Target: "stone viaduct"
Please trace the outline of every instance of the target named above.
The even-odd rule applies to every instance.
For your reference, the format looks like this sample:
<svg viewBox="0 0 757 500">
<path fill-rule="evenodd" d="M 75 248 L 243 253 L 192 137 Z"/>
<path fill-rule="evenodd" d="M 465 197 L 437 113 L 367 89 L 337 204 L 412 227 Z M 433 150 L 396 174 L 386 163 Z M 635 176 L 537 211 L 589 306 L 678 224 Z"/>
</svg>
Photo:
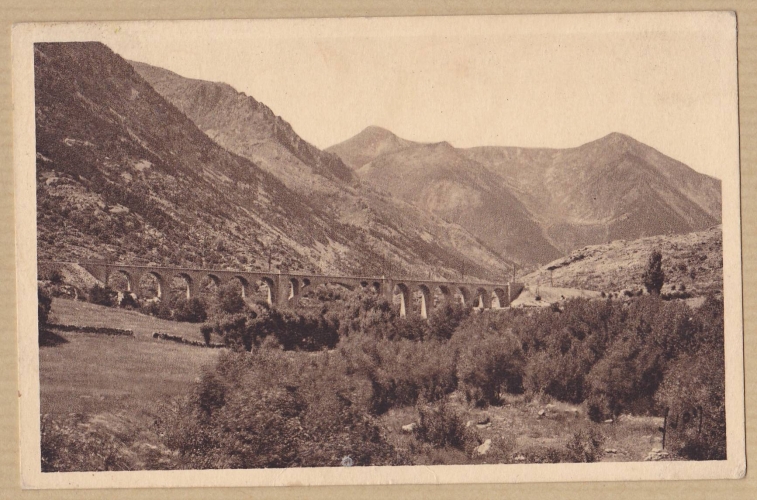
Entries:
<svg viewBox="0 0 757 500">
<path fill-rule="evenodd" d="M 202 281 L 207 277 L 219 287 L 235 279 L 240 283 L 243 296 L 249 296 L 255 284 L 264 282 L 269 305 L 292 308 L 296 306 L 302 294 L 321 285 L 336 284 L 348 289 L 369 288 L 391 301 L 396 294 L 400 296 L 400 316 L 419 315 L 426 319 L 434 306 L 434 296 L 438 293 L 446 300 L 452 300 L 456 295 L 463 304 L 473 304 L 485 309 L 508 307 L 512 300 L 518 296 L 524 287 L 522 283 L 483 283 L 460 281 L 441 281 L 378 277 L 361 277 L 250 271 L 221 270 L 131 265 L 90 261 L 76 263 L 107 286 L 114 275 L 121 274 L 126 280 L 128 292 L 139 293 L 139 283 L 145 275 L 150 274 L 157 283 L 157 298 L 161 297 L 168 288 L 174 278 L 182 278 L 186 284 L 186 298 L 197 296 Z M 39 261 L 37 273 L 42 274 L 72 263 Z M 413 300 L 413 296 L 420 297 L 420 301 Z"/>
</svg>

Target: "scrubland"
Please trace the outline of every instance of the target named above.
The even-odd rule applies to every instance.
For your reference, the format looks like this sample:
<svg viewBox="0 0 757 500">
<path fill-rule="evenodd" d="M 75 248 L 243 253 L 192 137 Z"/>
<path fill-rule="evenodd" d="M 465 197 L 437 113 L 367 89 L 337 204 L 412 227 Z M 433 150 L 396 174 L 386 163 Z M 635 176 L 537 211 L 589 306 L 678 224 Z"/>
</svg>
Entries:
<svg viewBox="0 0 757 500">
<path fill-rule="evenodd" d="M 722 301 L 711 295 L 695 310 L 681 300 L 663 300 L 654 294 L 620 299 L 573 299 L 538 310 L 478 311 L 451 303 L 434 311 L 429 320 L 399 318 L 391 304 L 370 293 L 328 293 L 305 298 L 298 312 L 274 310 L 259 304 L 229 301 L 225 306 L 211 305 L 206 325 L 163 320 L 136 312 L 56 298 L 53 303 L 49 329 L 61 340 L 40 348 L 43 469 L 48 471 L 339 466 L 347 455 L 358 465 L 587 462 L 725 458 L 724 387 Z M 82 325 L 116 325 L 134 330 L 134 337 L 55 331 L 55 322 Z M 209 349 L 166 342 L 150 337 L 153 331 L 170 331 L 188 338 L 202 338 L 202 328 L 209 340 L 225 343 L 227 349 Z M 661 450 L 663 421 L 667 432 L 665 450 Z"/>
</svg>

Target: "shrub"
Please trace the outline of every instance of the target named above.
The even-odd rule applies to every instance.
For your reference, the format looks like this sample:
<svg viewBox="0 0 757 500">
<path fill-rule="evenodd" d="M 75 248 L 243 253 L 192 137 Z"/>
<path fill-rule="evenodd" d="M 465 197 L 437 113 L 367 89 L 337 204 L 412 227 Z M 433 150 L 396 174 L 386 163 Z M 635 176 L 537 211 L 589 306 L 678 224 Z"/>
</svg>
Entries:
<svg viewBox="0 0 757 500">
<path fill-rule="evenodd" d="M 43 416 L 40 423 L 41 427 L 41 468 L 43 472 L 69 472 L 134 470 L 135 466 L 134 454 L 130 452 L 124 442 L 111 434 L 91 425 L 81 425 L 80 416 L 73 415 L 62 421 L 58 421 L 48 416 Z"/>
<path fill-rule="evenodd" d="M 254 320 L 254 316 L 247 314 L 235 314 L 233 315 L 224 315 L 217 319 L 213 325 L 213 331 L 223 338 L 225 346 L 236 351 L 244 350 L 251 351 L 254 345 L 252 334 L 249 328 L 249 323 Z"/>
<path fill-rule="evenodd" d="M 583 299 L 573 299 L 565 302 L 562 312 L 558 313 L 548 310 L 541 311 L 514 322 L 513 331 L 521 340 L 527 361 L 525 369 L 524 385 L 526 390 L 533 395 L 545 394 L 560 400 L 576 403 L 582 402 L 586 396 L 586 378 L 592 367 L 603 355 L 617 326 L 618 322 L 622 320 L 623 310 L 621 305 L 610 300 L 602 301 L 591 301 Z"/>
<path fill-rule="evenodd" d="M 91 303 L 106 306 L 113 306 L 115 297 L 115 292 L 108 287 L 103 287 L 98 284 L 92 286 L 89 292 L 89 300 Z"/>
<path fill-rule="evenodd" d="M 271 308 L 264 311 L 249 323 L 249 333 L 254 344 L 259 345 L 262 340 L 269 336 L 273 336 L 285 350 L 302 350 L 311 351 L 335 347 L 340 338 L 338 332 L 339 326 L 338 321 L 318 314 L 299 313 Z"/>
<path fill-rule="evenodd" d="M 50 312 L 51 308 L 52 300 L 48 292 L 40 287 L 38 287 L 38 322 L 40 333 L 43 328 L 47 326 Z"/>
<path fill-rule="evenodd" d="M 570 461 L 567 449 L 552 446 L 538 445 L 532 445 L 519 451 L 525 460 L 525 463 L 534 464 L 541 464 L 567 462 Z"/>
<path fill-rule="evenodd" d="M 394 332 L 391 334 L 390 339 L 404 339 L 414 341 L 422 341 L 429 336 L 428 322 L 422 318 L 415 316 L 410 316 L 403 318 L 396 318 L 394 321 Z"/>
<path fill-rule="evenodd" d="M 193 297 L 189 299 L 180 298 L 174 305 L 175 308 L 174 317 L 177 321 L 182 321 L 194 323 L 199 323 L 204 322 L 207 318 L 206 304 L 200 297 Z"/>
<path fill-rule="evenodd" d="M 396 321 L 398 317 L 390 302 L 384 298 L 365 292 L 352 295 L 347 302 L 341 316 L 339 332 L 341 336 L 346 337 L 356 333 L 363 334 L 368 334 L 376 338 L 389 339 L 396 337 Z"/>
<path fill-rule="evenodd" d="M 433 310 L 428 319 L 428 337 L 433 339 L 446 340 L 450 339 L 455 331 L 471 314 L 472 308 L 456 302 L 447 302 Z"/>
<path fill-rule="evenodd" d="M 612 343 L 601 358 L 595 363 L 587 377 L 589 416 L 596 421 L 613 418 L 635 406 L 650 408 L 653 395 L 662 379 L 664 368 L 688 333 L 690 326 L 688 321 L 690 310 L 683 304 L 663 302 L 657 293 L 632 302 L 626 312 L 624 322 L 617 327 Z"/>
<path fill-rule="evenodd" d="M 694 357 L 687 355 L 683 356 L 671 367 L 656 396 L 657 403 L 669 410 L 667 439 L 668 447 L 687 459 L 696 460 L 726 460 L 726 434 L 724 384 L 724 366 L 721 355 L 714 354 L 710 360 L 703 355 Z"/>
<path fill-rule="evenodd" d="M 469 340 L 459 355 L 457 366 L 457 376 L 461 383 L 467 400 L 481 406 L 500 403 L 500 392 L 517 393 L 522 393 L 525 363 L 520 343 L 513 335 L 505 333 L 501 335 L 495 334 L 486 334 Z M 466 335 L 464 330 L 460 335 Z"/>
<path fill-rule="evenodd" d="M 440 399 L 456 389 L 457 385 L 455 366 L 454 351 L 444 343 L 432 341 L 422 342 L 415 342 L 407 340 L 391 341 L 383 339 L 376 339 L 366 335 L 356 335 L 340 343 L 339 353 L 346 362 L 346 375 L 359 375 L 370 381 L 372 389 L 370 404 L 370 411 L 374 414 L 383 414 L 391 408 L 415 404 L 420 399 L 432 402 Z"/>
<path fill-rule="evenodd" d="M 604 441 L 604 437 L 596 428 L 584 428 L 574 432 L 573 436 L 566 446 L 567 452 L 567 460 L 571 462 L 587 462 L 589 463 L 598 461 L 601 457 L 602 453 L 601 446 Z"/>
<path fill-rule="evenodd" d="M 416 437 L 421 441 L 437 447 L 449 447 L 464 450 L 469 450 L 478 444 L 475 434 L 467 427 L 463 416 L 442 400 L 439 404 L 435 405 L 422 404 L 418 405 L 419 419 L 418 425 L 415 430 Z"/>
<path fill-rule="evenodd" d="M 667 409 L 669 426 L 667 437 L 671 449 L 688 459 L 697 460 L 722 460 L 726 458 L 725 383 L 723 316 L 724 312 L 722 300 L 710 295 L 696 312 L 687 331 L 687 335 L 678 342 L 678 355 L 666 368 L 663 380 L 654 398 L 662 412 Z"/>
<path fill-rule="evenodd" d="M 158 316 L 160 305 L 158 302 L 152 301 L 142 302 L 140 306 L 140 311 L 141 313 L 153 316 Z"/>
<path fill-rule="evenodd" d="M 220 287 L 217 292 L 217 300 L 218 306 L 223 313 L 233 314 L 240 313 L 244 310 L 246 305 L 238 287 L 238 286 L 233 283 L 228 283 Z"/>
<path fill-rule="evenodd" d="M 50 282 L 55 285 L 59 285 L 63 283 L 63 276 L 59 269 L 53 269 L 49 274 L 47 277 Z"/>
<path fill-rule="evenodd" d="M 211 339 L 211 335 L 213 331 L 213 329 L 212 325 L 208 325 L 206 324 L 201 326 L 200 331 L 203 337 L 203 339 L 206 345 L 210 345 Z"/>
<path fill-rule="evenodd" d="M 131 309 L 135 309 L 139 308 L 139 304 L 135 298 L 135 295 L 129 292 L 124 292 L 120 301 L 119 306 L 123 308 Z"/>
<path fill-rule="evenodd" d="M 206 373 L 191 396 L 180 405 L 166 422 L 166 443 L 177 452 L 181 466 L 185 468 L 245 468 L 339 466 L 343 456 L 350 455 L 355 465 L 395 465 L 404 463 L 366 410 L 370 390 L 368 382 L 358 377 L 345 377 L 343 362 L 326 356 L 312 359 L 304 365 L 281 351 L 256 349 L 250 354 L 222 353 L 214 369 Z"/>
</svg>

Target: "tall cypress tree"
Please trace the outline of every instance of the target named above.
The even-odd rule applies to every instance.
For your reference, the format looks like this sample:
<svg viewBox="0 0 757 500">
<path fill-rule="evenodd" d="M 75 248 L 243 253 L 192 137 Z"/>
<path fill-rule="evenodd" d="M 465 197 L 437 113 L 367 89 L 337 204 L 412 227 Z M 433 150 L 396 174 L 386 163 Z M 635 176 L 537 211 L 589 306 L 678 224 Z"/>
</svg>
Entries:
<svg viewBox="0 0 757 500">
<path fill-rule="evenodd" d="M 655 249 L 650 256 L 648 262 L 647 267 L 642 277 L 643 283 L 646 289 L 650 293 L 659 294 L 663 285 L 665 276 L 662 267 L 662 253 L 657 249 Z"/>
</svg>

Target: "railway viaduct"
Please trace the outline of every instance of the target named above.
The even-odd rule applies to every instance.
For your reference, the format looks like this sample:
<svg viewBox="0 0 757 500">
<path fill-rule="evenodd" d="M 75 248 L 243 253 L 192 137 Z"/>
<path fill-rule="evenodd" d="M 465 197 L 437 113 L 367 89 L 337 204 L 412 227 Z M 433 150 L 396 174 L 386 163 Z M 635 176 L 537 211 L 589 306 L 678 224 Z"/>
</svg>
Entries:
<svg viewBox="0 0 757 500">
<path fill-rule="evenodd" d="M 157 283 L 157 297 L 161 298 L 174 278 L 182 278 L 186 284 L 186 298 L 198 295 L 201 282 L 207 278 L 221 286 L 235 279 L 240 283 L 243 296 L 249 296 L 255 283 L 265 283 L 267 290 L 267 302 L 278 307 L 295 308 L 302 294 L 321 285 L 336 284 L 348 289 L 369 288 L 391 301 L 395 295 L 400 295 L 400 316 L 418 315 L 426 319 L 434 306 L 433 296 L 439 292 L 447 301 L 456 296 L 465 304 L 474 304 L 485 309 L 508 306 L 524 287 L 522 283 L 489 283 L 424 280 L 380 277 L 331 276 L 327 275 L 204 269 L 131 265 L 89 261 L 76 263 L 107 286 L 114 275 L 121 274 L 126 280 L 128 292 L 137 293 L 141 279 L 149 273 Z M 42 275 L 69 263 L 40 261 L 38 265 L 38 273 Z M 413 296 L 420 296 L 420 301 L 414 301 Z"/>
</svg>

